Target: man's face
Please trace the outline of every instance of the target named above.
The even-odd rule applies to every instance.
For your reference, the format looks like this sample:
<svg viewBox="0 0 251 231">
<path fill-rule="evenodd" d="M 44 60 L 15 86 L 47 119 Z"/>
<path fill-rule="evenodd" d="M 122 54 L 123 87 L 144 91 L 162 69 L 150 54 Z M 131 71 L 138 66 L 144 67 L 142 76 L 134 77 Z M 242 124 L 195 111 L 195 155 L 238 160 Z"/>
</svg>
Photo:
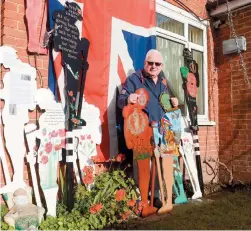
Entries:
<svg viewBox="0 0 251 231">
<path fill-rule="evenodd" d="M 152 54 L 148 56 L 144 63 L 144 68 L 145 72 L 149 74 L 152 77 L 156 77 L 161 71 L 163 66 L 162 61 L 162 57 L 157 53 L 152 53 Z"/>
</svg>

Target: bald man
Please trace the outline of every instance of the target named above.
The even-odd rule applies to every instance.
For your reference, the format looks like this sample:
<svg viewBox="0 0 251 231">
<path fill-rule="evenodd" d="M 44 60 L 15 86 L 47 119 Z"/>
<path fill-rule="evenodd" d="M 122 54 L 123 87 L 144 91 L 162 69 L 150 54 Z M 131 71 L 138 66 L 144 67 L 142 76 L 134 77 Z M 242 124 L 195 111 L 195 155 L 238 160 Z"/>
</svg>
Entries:
<svg viewBox="0 0 251 231">
<path fill-rule="evenodd" d="M 166 83 L 166 80 L 162 71 L 163 67 L 163 60 L 162 56 L 160 52 L 154 49 L 148 51 L 145 58 L 144 64 L 144 68 L 134 73 L 126 79 L 122 89 L 121 93 L 118 98 L 118 107 L 122 109 L 129 104 L 136 104 L 138 96 L 135 92 L 138 88 L 143 88 L 147 90 L 150 97 L 149 101 L 144 110 L 148 116 L 149 120 L 149 124 L 154 121 L 160 121 L 165 113 L 159 102 L 159 98 L 160 94 L 164 92 L 168 92 L 168 87 Z M 147 181 L 148 177 L 142 175 L 138 167 L 138 179 L 135 177 L 136 181 L 141 178 Z M 174 107 L 178 106 L 178 102 L 177 98 L 171 98 L 171 102 Z M 161 206 L 159 198 L 155 198 L 155 206 L 160 208 Z M 142 189 L 139 184 L 139 189 L 142 195 L 143 187 Z M 149 185 L 149 181 L 144 183 Z"/>
<path fill-rule="evenodd" d="M 162 92 L 168 92 L 168 88 L 166 84 L 166 80 L 161 72 L 163 68 L 163 60 L 162 56 L 160 52 L 154 49 L 148 51 L 144 63 L 144 69 L 137 71 L 127 78 L 124 84 L 120 95 L 118 99 L 118 107 L 122 109 L 128 104 L 134 104 L 139 96 L 133 92 L 140 88 L 144 88 L 149 92 L 150 100 L 146 107 L 145 111 L 148 115 L 150 124 L 153 121 L 160 121 L 165 112 L 159 103 L 159 97 Z M 177 98 L 171 98 L 171 102 L 174 107 L 178 106 L 178 102 Z"/>
</svg>

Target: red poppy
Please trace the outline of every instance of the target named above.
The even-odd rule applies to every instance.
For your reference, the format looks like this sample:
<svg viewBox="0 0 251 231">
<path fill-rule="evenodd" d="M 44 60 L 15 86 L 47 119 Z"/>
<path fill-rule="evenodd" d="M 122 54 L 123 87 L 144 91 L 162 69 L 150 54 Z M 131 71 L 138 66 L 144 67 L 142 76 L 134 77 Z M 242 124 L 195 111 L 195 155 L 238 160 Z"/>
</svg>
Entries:
<svg viewBox="0 0 251 231">
<path fill-rule="evenodd" d="M 102 203 L 99 203 L 98 205 L 97 203 L 95 207 L 97 211 L 98 213 L 101 209 L 102 211 L 103 206 Z"/>
<path fill-rule="evenodd" d="M 46 153 L 50 153 L 52 150 L 52 144 L 53 143 L 49 142 L 45 144 L 45 151 Z"/>
<path fill-rule="evenodd" d="M 90 208 L 90 213 L 95 214 L 100 211 L 101 211 L 103 207 L 102 203 L 98 204 L 93 204 Z"/>
<path fill-rule="evenodd" d="M 58 136 L 58 132 L 54 130 L 50 133 L 51 138 L 52 137 L 57 137 Z"/>
<path fill-rule="evenodd" d="M 94 214 L 98 213 L 97 212 L 94 206 L 93 206 L 91 207 L 90 208 L 90 213 Z"/>
<path fill-rule="evenodd" d="M 124 189 L 119 189 L 121 190 L 116 190 L 115 195 L 116 202 L 117 200 L 118 202 L 123 200 L 126 194 L 126 193 Z"/>
<path fill-rule="evenodd" d="M 136 200 L 135 200 L 131 199 L 133 200 L 128 200 L 127 202 L 127 206 L 133 207 L 136 203 Z"/>
<path fill-rule="evenodd" d="M 125 213 L 121 214 L 120 215 L 123 221 L 127 220 L 131 213 L 129 212 L 131 211 L 126 211 Z"/>
<path fill-rule="evenodd" d="M 85 140 L 85 135 L 81 135 L 80 138 L 81 136 L 81 140 Z"/>
<path fill-rule="evenodd" d="M 94 178 L 93 174 L 87 174 L 84 176 L 83 183 L 87 185 L 88 184 L 92 184 L 94 182 Z"/>
<path fill-rule="evenodd" d="M 61 150 L 61 144 L 57 144 L 56 146 L 55 144 L 54 150 L 57 151 Z"/>
<path fill-rule="evenodd" d="M 86 174 L 93 174 L 94 170 L 95 169 L 91 166 L 85 166 L 82 171 Z"/>
<path fill-rule="evenodd" d="M 124 154 L 119 154 L 115 157 L 115 161 L 120 162 L 122 162 L 126 159 Z"/>
<path fill-rule="evenodd" d="M 62 139 L 61 142 L 61 147 L 64 148 L 66 147 L 65 140 L 66 139 Z"/>
<path fill-rule="evenodd" d="M 41 159 L 40 163 L 45 164 L 48 162 L 48 156 L 47 155 L 43 155 L 41 158 Z"/>
<path fill-rule="evenodd" d="M 99 162 L 101 162 L 101 158 L 97 156 L 92 156 L 91 158 L 94 163 Z"/>
<path fill-rule="evenodd" d="M 58 131 L 59 137 L 65 137 L 66 130 L 64 129 L 59 129 Z"/>
</svg>

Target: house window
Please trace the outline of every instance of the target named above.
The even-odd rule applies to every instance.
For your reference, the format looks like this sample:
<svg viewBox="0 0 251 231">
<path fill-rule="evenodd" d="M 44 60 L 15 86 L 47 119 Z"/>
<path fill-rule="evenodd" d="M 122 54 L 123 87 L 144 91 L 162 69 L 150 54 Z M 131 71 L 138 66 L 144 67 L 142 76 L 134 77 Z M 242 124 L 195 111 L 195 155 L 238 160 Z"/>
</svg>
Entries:
<svg viewBox="0 0 251 231">
<path fill-rule="evenodd" d="M 171 93 L 175 95 L 179 100 L 180 104 L 184 114 L 189 115 L 186 113 L 185 106 L 184 91 L 182 87 L 182 81 L 180 73 L 180 67 L 184 66 L 183 48 L 188 48 L 192 53 L 193 59 L 197 62 L 199 67 L 200 85 L 197 96 L 198 116 L 199 124 L 202 122 L 208 121 L 208 100 L 207 77 L 207 24 L 204 22 L 200 22 L 194 17 L 185 11 L 171 4 L 164 1 L 157 0 L 156 11 L 157 37 L 157 48 L 163 56 L 164 64 L 163 70 L 167 79 Z"/>
</svg>

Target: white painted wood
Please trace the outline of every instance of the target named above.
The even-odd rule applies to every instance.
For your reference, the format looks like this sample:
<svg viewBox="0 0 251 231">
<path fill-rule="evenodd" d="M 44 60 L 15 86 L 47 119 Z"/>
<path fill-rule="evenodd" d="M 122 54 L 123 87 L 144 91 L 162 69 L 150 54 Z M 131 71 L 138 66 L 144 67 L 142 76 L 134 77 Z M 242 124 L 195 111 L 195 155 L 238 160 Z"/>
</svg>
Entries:
<svg viewBox="0 0 251 231">
<path fill-rule="evenodd" d="M 181 138 L 182 142 L 183 145 L 180 145 L 179 151 L 183 158 L 189 177 L 193 188 L 194 194 L 191 199 L 197 199 L 201 197 L 202 197 L 202 195 L 198 179 L 197 169 L 194 157 L 193 139 L 188 126 L 188 122 L 184 116 L 181 120 L 182 128 Z"/>
<path fill-rule="evenodd" d="M 39 118 L 39 129 L 37 132 L 37 138 L 40 139 L 40 144 L 38 150 L 38 160 L 39 168 L 40 184 L 44 194 L 46 203 L 47 211 L 47 215 L 56 216 L 56 205 L 58 188 L 57 179 L 58 162 L 62 159 L 62 147 L 65 147 L 65 116 L 62 108 L 62 104 L 55 101 L 53 93 L 48 89 L 42 88 L 37 90 L 37 93 L 35 98 L 38 106 L 45 111 Z"/>
<path fill-rule="evenodd" d="M 35 169 L 35 166 L 37 157 L 37 153 L 34 149 L 34 148 L 36 145 L 36 138 L 37 128 L 35 124 L 27 124 L 25 127 L 25 133 L 28 146 L 29 150 L 26 156 L 27 162 L 28 162 L 30 166 L 30 170 L 32 179 L 33 188 L 35 196 L 37 206 L 43 207 L 42 206 L 39 191 L 37 177 Z"/>
<path fill-rule="evenodd" d="M 97 155 L 96 145 L 101 143 L 102 134 L 101 127 L 100 113 L 99 109 L 95 106 L 86 102 L 84 98 L 83 99 L 81 114 L 81 118 L 85 120 L 86 122 L 86 126 L 84 126 L 80 129 L 76 130 L 74 130 L 75 135 L 78 139 L 78 157 L 80 165 L 80 169 L 82 170 L 85 166 L 93 166 L 94 168 L 94 164 L 91 158 L 92 157 Z"/>
<path fill-rule="evenodd" d="M 34 110 L 35 106 L 34 101 L 34 95 L 37 89 L 36 76 L 36 70 L 28 64 L 21 62 L 18 58 L 14 49 L 7 46 L 0 47 L 0 63 L 4 65 L 5 69 L 9 67 L 10 71 L 6 73 L 3 79 L 4 88 L 1 91 L 0 97 L 6 102 L 3 109 L 2 116 L 4 127 L 4 135 L 6 143 L 6 148 L 10 156 L 14 173 L 12 181 L 0 189 L 0 194 L 3 193 L 12 192 L 19 188 L 24 188 L 26 185 L 23 178 L 24 162 L 24 156 L 26 151 L 24 141 L 24 125 L 29 122 L 28 110 Z M 22 95 L 23 101 L 17 96 Z M 15 89 L 13 90 L 14 85 Z"/>
</svg>

